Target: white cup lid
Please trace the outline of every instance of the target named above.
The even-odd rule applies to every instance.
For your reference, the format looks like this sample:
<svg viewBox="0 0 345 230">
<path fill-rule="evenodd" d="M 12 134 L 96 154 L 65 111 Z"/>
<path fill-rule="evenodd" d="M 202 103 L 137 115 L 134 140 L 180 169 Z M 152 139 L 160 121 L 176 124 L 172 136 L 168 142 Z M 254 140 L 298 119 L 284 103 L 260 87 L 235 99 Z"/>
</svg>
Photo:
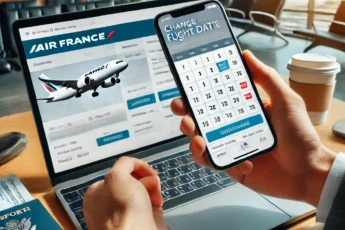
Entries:
<svg viewBox="0 0 345 230">
<path fill-rule="evenodd" d="M 310 69 L 326 69 L 331 68 L 332 70 L 335 66 L 337 61 L 335 57 L 328 55 L 309 53 L 304 53 L 300 54 L 296 54 L 292 56 L 291 65 L 298 67 Z"/>
<path fill-rule="evenodd" d="M 333 66 L 328 68 L 308 68 L 296 66 L 292 64 L 292 60 L 291 59 L 288 63 L 287 67 L 290 71 L 294 71 L 303 73 L 314 74 L 321 74 L 330 75 L 339 73 L 341 71 L 341 67 L 339 63 L 335 62 Z"/>
</svg>

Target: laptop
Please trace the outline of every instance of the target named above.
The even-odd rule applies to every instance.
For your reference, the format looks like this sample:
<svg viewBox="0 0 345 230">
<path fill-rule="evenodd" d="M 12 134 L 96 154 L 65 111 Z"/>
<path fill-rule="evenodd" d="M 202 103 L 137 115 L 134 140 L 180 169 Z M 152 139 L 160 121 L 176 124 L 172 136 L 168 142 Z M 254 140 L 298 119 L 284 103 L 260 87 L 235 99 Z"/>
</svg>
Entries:
<svg viewBox="0 0 345 230">
<path fill-rule="evenodd" d="M 190 1 L 159 1 L 138 3 L 73 13 L 16 21 L 13 26 L 14 34 L 33 111 L 51 183 L 59 200 L 75 225 L 77 229 L 87 229 L 83 213 L 82 203 L 84 194 L 90 185 L 103 179 L 105 174 L 120 156 L 129 156 L 143 159 L 159 172 L 164 202 L 164 219 L 170 230 L 242 229 L 246 230 L 251 229 L 264 230 L 279 227 L 299 220 L 314 213 L 314 208 L 306 204 L 264 196 L 245 187 L 230 178 L 223 172 L 202 168 L 194 162 L 189 151 L 189 139 L 180 132 L 180 118 L 173 115 L 170 109 L 170 104 L 173 99 L 180 96 L 154 30 L 153 18 L 160 12 L 194 4 Z"/>
</svg>

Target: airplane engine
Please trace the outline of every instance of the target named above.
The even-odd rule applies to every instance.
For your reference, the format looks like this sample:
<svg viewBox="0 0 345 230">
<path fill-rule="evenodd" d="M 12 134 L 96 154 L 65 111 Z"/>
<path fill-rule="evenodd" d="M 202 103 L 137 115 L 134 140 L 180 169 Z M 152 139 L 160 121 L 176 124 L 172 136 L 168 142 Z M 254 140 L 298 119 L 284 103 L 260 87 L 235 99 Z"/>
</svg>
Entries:
<svg viewBox="0 0 345 230">
<path fill-rule="evenodd" d="M 107 88 L 115 85 L 116 83 L 116 81 L 114 77 L 109 78 L 111 79 L 107 79 L 102 83 L 101 87 L 102 85 L 102 88 Z"/>
<path fill-rule="evenodd" d="M 77 87 L 79 88 L 83 88 L 88 85 L 92 83 L 94 81 L 93 79 L 89 77 L 85 77 L 84 79 L 79 79 L 77 83 Z"/>
</svg>

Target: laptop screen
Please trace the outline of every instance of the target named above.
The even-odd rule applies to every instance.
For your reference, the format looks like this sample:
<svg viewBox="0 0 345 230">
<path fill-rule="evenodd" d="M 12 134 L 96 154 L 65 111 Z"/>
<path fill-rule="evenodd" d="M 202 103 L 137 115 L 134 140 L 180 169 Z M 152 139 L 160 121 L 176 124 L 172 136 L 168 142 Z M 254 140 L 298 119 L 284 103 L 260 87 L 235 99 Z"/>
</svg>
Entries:
<svg viewBox="0 0 345 230">
<path fill-rule="evenodd" d="M 107 15 L 89 18 L 23 28 L 19 30 L 39 111 L 41 117 L 53 167 L 55 173 L 59 173 L 137 149 L 171 139 L 181 135 L 180 128 L 180 118 L 174 116 L 170 109 L 170 102 L 175 98 L 180 96 L 155 32 L 153 18 L 160 12 L 191 4 L 187 3 Z"/>
</svg>

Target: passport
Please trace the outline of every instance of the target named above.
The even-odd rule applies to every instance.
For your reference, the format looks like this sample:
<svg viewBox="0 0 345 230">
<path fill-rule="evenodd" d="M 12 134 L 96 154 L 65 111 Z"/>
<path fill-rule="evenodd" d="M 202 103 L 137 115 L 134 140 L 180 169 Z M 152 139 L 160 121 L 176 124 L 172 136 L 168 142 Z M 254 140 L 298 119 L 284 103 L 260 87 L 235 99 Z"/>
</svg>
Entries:
<svg viewBox="0 0 345 230">
<path fill-rule="evenodd" d="M 43 229 L 56 230 L 60 230 L 62 229 L 52 217 L 44 207 L 39 200 L 33 200 L 26 203 L 19 205 L 13 207 L 0 212 L 0 230 L 39 230 Z"/>
</svg>

